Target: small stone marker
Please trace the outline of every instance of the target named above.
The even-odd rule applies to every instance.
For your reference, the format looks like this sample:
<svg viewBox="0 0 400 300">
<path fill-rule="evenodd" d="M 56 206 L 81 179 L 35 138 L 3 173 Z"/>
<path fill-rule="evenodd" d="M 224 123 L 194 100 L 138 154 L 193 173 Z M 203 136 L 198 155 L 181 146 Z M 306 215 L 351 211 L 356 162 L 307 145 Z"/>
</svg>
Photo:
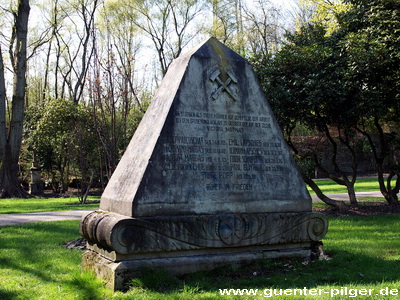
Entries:
<svg viewBox="0 0 400 300">
<path fill-rule="evenodd" d="M 312 201 L 250 64 L 240 56 L 213 38 L 209 40 L 173 62 L 101 198 L 100 211 L 93 212 L 81 219 L 80 232 L 88 241 L 88 250 L 83 259 L 83 267 L 93 270 L 113 289 L 124 289 L 126 282 L 143 268 L 164 268 L 172 273 L 181 274 L 215 267 L 222 264 L 242 262 L 264 257 L 309 256 L 311 243 L 321 240 L 327 232 L 327 219 L 321 214 L 311 212 Z"/>
<path fill-rule="evenodd" d="M 29 193 L 33 195 L 38 195 L 43 194 L 43 191 L 44 185 L 42 181 L 41 174 L 41 169 L 38 163 L 37 164 L 35 153 L 34 156 L 34 160 L 32 164 L 32 166 L 30 170 L 31 179 L 29 185 Z"/>
</svg>

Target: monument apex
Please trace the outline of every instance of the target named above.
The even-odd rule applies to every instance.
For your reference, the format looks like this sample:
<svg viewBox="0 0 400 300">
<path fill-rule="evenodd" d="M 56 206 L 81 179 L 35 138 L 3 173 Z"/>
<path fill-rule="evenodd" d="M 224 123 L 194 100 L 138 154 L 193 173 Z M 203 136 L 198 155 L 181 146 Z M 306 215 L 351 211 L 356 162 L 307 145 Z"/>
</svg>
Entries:
<svg viewBox="0 0 400 300">
<path fill-rule="evenodd" d="M 124 155 L 102 196 L 101 209 L 132 217 L 220 213 L 246 213 L 296 211 L 310 211 L 310 197 L 300 176 L 277 123 L 265 98 L 250 64 L 244 59 L 212 37 L 206 42 L 173 62 Z"/>
</svg>

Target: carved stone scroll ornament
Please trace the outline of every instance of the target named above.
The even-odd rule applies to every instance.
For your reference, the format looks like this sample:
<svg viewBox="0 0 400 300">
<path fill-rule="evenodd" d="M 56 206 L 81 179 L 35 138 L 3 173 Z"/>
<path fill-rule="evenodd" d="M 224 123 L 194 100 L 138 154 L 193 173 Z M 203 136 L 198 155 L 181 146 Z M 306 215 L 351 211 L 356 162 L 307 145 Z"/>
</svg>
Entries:
<svg viewBox="0 0 400 300">
<path fill-rule="evenodd" d="M 131 218 L 110 212 L 97 211 L 89 214 L 82 219 L 80 227 L 81 234 L 89 241 L 107 249 L 123 254 L 164 251 L 213 248 L 233 247 L 295 243 L 318 241 L 325 236 L 327 229 L 327 220 L 325 216 L 319 213 L 282 213 L 260 214 L 214 215 L 186 216 Z"/>
</svg>

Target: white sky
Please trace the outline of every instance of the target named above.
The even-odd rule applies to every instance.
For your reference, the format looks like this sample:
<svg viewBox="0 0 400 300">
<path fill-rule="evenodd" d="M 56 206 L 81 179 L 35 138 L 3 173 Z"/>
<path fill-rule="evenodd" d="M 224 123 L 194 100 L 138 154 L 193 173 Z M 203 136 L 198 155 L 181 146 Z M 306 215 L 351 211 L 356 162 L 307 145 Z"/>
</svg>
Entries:
<svg viewBox="0 0 400 300">
<path fill-rule="evenodd" d="M 295 10 L 297 4 L 296 4 L 298 0 L 269 0 L 273 3 L 279 8 L 279 7 L 283 10 L 288 12 Z M 34 26 L 40 22 L 41 22 L 40 17 L 40 13 L 35 3 L 43 3 L 42 0 L 34 0 L 31 4 L 31 11 L 30 18 L 29 22 Z M 154 73 L 150 72 L 153 67 L 152 63 L 150 58 L 154 57 L 155 53 L 151 53 L 150 48 L 145 47 L 147 48 L 142 51 L 141 57 L 137 60 L 144 62 L 148 65 L 145 73 Z M 189 48 L 202 41 L 207 37 L 205 36 L 199 36 L 199 38 L 194 40 L 188 47 Z M 12 79 L 7 76 L 8 86 Z M 244 0 L 248 3 L 250 3 L 257 0 Z M 184 52 L 188 51 L 190 49 L 184 49 Z M 158 67 L 157 62 L 154 67 Z M 37 61 L 32 64 L 38 63 Z M 7 1 L 13 1 L 11 0 L 5 0 Z M 0 1 L 4 1 L 4 0 L 0 0 Z M 149 46 L 152 47 L 152 45 Z"/>
</svg>

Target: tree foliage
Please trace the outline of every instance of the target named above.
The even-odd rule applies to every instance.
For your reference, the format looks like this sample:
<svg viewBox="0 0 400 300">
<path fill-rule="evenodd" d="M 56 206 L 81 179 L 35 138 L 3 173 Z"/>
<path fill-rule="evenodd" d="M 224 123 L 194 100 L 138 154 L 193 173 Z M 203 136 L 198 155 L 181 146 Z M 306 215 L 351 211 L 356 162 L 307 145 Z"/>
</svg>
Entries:
<svg viewBox="0 0 400 300">
<path fill-rule="evenodd" d="M 343 85 L 343 68 L 339 58 L 341 54 L 340 48 L 336 46 L 337 37 L 327 37 L 325 28 L 317 24 L 303 26 L 299 32 L 287 35 L 287 40 L 282 49 L 273 56 L 266 57 L 262 62 L 256 62 L 256 69 L 259 75 L 263 76 L 262 81 L 272 107 L 286 134 L 287 140 L 301 165 L 306 161 L 311 163 L 322 173 L 338 183 L 346 186 L 352 203 L 356 204 L 354 185 L 356 177 L 357 160 L 355 146 L 350 128 L 353 121 L 351 114 L 352 108 L 349 101 L 350 95 Z M 341 144 L 352 157 L 352 170 L 350 178 L 340 166 L 338 155 Z M 329 148 L 331 170 L 328 170 L 321 160 L 321 153 L 326 152 Z M 307 138 L 299 134 L 298 126 L 305 126 L 311 133 Z M 341 206 L 341 204 L 325 197 L 320 191 L 316 190 L 323 200 L 332 205 Z M 303 176 L 307 183 L 318 189 L 313 183 L 309 174 L 303 170 Z"/>
<path fill-rule="evenodd" d="M 339 23 L 337 19 L 337 15 L 343 13 L 347 11 L 351 8 L 351 3 L 339 0 L 300 0 L 300 5 L 303 6 L 314 12 L 313 13 L 310 19 L 311 23 L 320 24 L 326 29 L 326 35 L 330 35 L 339 29 Z"/>
<path fill-rule="evenodd" d="M 54 181 L 61 181 L 64 189 L 72 176 L 88 181 L 92 174 L 104 185 L 110 177 L 145 111 L 153 89 L 167 70 L 172 59 L 180 55 L 184 49 L 211 33 L 244 56 L 251 56 L 277 116 L 285 130 L 290 146 L 304 165 L 316 167 L 327 176 L 348 187 L 350 198 L 355 204 L 354 187 L 361 146 L 371 152 L 377 167 L 382 192 L 390 203 L 397 203 L 397 194 L 400 184 L 397 151 L 399 138 L 397 133 L 399 106 L 399 0 L 348 0 L 342 1 L 304 0 L 312 14 L 308 21 L 284 37 L 282 33 L 286 25 L 282 20 L 283 14 L 269 1 L 215 0 L 211 1 L 173 0 L 46 0 L 35 4 L 35 12 L 40 12 L 40 22 L 33 21 L 26 45 L 17 33 L 23 33 L 22 27 L 14 26 L 24 13 L 16 8 L 2 3 L 0 24 L 4 29 L 0 37 L 0 153 L 4 168 L 8 157 L 12 158 L 12 186 L 17 186 L 19 147 L 35 151 L 44 169 Z M 353 159 L 351 174 L 341 170 L 339 151 L 347 151 Z M 321 161 L 319 151 L 329 149 L 332 170 L 328 170 Z M 383 179 L 383 171 L 388 171 L 391 178 L 397 176 L 398 184 L 393 186 Z M 22 141 L 22 123 L 26 116 L 24 139 Z M 27 85 L 22 75 L 27 65 Z M 15 75 L 15 84 L 10 83 L 9 74 Z M 307 132 L 307 139 L 301 139 L 300 131 Z M 152 61 L 143 62 L 143 57 L 153 57 Z M 28 3 L 28 0 L 18 0 L 19 4 Z"/>
<path fill-rule="evenodd" d="M 25 141 L 27 147 L 36 153 L 40 164 L 44 170 L 48 173 L 53 183 L 60 184 L 62 189 L 66 189 L 68 185 L 68 175 L 76 175 L 76 170 L 86 181 L 88 176 L 89 170 L 94 169 L 96 165 L 98 153 L 97 148 L 92 146 L 96 145 L 96 134 L 93 119 L 89 112 L 82 105 L 77 105 L 71 101 L 63 99 L 53 99 L 46 102 L 43 107 L 30 107 L 25 124 L 26 128 L 25 133 L 27 137 Z"/>
<path fill-rule="evenodd" d="M 377 168 L 381 191 L 389 203 L 398 204 L 397 194 L 400 188 L 400 171 L 398 158 L 399 138 L 397 129 L 399 125 L 398 116 L 400 109 L 400 71 L 398 67 L 400 63 L 400 40 L 399 36 L 400 28 L 400 1 L 394 0 L 385 1 L 381 0 L 366 1 L 362 0 L 351 0 L 352 9 L 340 15 L 339 17 L 345 37 L 342 42 L 342 46 L 346 54 L 347 70 L 346 78 L 358 107 L 358 123 L 356 129 L 366 137 L 373 152 Z M 384 182 L 384 164 L 388 164 L 389 179 Z M 392 177 L 398 177 L 395 186 L 390 185 Z"/>
<path fill-rule="evenodd" d="M 316 9 L 316 17 L 310 22 L 305 24 L 294 33 L 287 35 L 287 41 L 279 52 L 270 56 L 254 57 L 258 72 L 262 78 L 274 110 L 286 130 L 288 141 L 299 158 L 313 156 L 315 165 L 323 170 L 318 160 L 319 149 L 314 139 L 308 150 L 302 152 L 295 146 L 294 129 L 300 124 L 318 132 L 324 133 L 325 138 L 332 149 L 331 163 L 335 172 L 340 178 L 329 172 L 323 172 L 337 182 L 347 186 L 351 200 L 355 204 L 354 185 L 356 179 L 358 162 L 356 137 L 362 135 L 369 145 L 374 156 L 382 193 L 390 204 L 398 203 L 397 196 L 399 189 L 399 182 L 396 151 L 398 138 L 393 129 L 398 126 L 399 98 L 399 41 L 398 34 L 400 30 L 399 13 L 399 1 L 380 1 L 349 0 L 343 3 L 344 10 L 338 10 L 331 16 L 337 25 L 334 30 L 325 22 L 318 20 L 325 15 Z M 351 154 L 353 171 L 350 178 L 339 168 L 337 150 L 340 144 Z M 386 186 L 383 178 L 385 165 L 390 173 Z M 390 185 L 390 178 L 397 176 L 397 183 L 394 187 Z M 318 6 L 328 1 L 311 1 Z"/>
<path fill-rule="evenodd" d="M 210 1 L 130 0 L 115 1 L 109 0 L 57 0 L 38 3 L 36 7 L 40 9 L 42 22 L 36 23 L 31 39 L 41 35 L 43 43 L 35 43 L 35 50 L 28 48 L 30 55 L 26 103 L 28 107 L 24 146 L 35 152 L 47 176 L 61 182 L 64 189 L 68 178 L 81 177 L 86 180 L 94 169 L 96 179 L 104 186 L 110 177 L 145 111 L 152 94 L 154 78 L 157 86 L 160 79 L 159 74 L 164 74 L 173 58 L 177 57 L 185 48 L 204 39 L 203 33 L 212 31 L 212 15 L 227 24 L 227 41 L 242 52 L 258 51 L 257 44 L 262 40 L 272 50 L 280 37 L 281 27 L 273 25 L 278 15 L 268 1 L 257 1 L 257 7 L 246 7 L 242 1 L 218 1 L 218 10 L 213 11 Z M 85 125 L 89 127 L 96 138 L 90 151 L 85 148 L 85 140 L 92 141 L 92 136 L 86 137 Z M 248 35 L 241 34 L 239 40 L 234 37 L 255 27 L 259 28 Z M 149 61 L 143 62 L 143 57 L 155 57 L 156 63 Z M 90 123 L 85 123 L 81 118 L 82 109 Z M 47 112 L 57 116 L 53 119 Z M 269 30 L 263 30 L 262 26 L 267 26 Z M 82 159 L 83 154 L 90 159 Z M 245 41 L 252 45 L 246 47 Z"/>
</svg>

